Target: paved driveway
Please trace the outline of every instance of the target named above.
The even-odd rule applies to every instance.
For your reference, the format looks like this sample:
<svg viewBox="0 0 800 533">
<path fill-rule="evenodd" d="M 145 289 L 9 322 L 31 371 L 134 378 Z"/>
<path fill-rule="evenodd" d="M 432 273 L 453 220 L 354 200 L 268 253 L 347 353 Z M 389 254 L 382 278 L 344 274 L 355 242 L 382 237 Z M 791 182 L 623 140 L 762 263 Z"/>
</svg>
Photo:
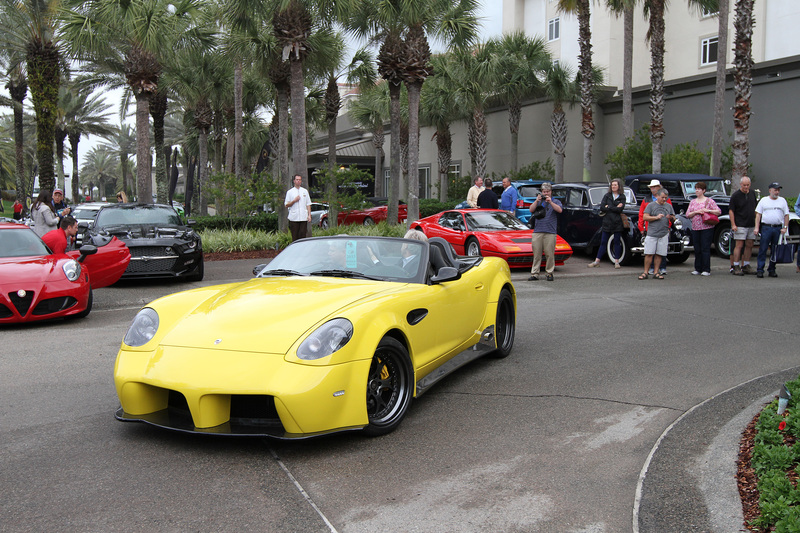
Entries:
<svg viewBox="0 0 800 533">
<path fill-rule="evenodd" d="M 706 460 L 729 421 L 770 393 L 800 364 L 797 354 L 796 290 L 800 277 L 791 266 L 779 266 L 779 279 L 736 278 L 727 274 L 726 262 L 714 259 L 712 277 L 690 276 L 691 265 L 672 266 L 666 280 L 637 281 L 638 268 L 586 268 L 589 259 L 578 255 L 556 272 L 556 281 L 526 282 L 527 272 L 513 273 L 518 295 L 517 341 L 511 356 L 503 360 L 480 360 L 447 378 L 415 403 L 398 431 L 372 440 L 353 433 L 294 443 L 179 435 L 113 419 L 117 403 L 111 377 L 118 344 L 139 305 L 160 295 L 196 285 L 179 283 L 132 283 L 95 291 L 95 308 L 86 320 L 0 329 L 0 487 L 0 531 L 58 530 L 63 531 L 259 531 L 582 532 L 632 531 L 637 508 L 642 531 L 712 531 L 718 502 L 701 484 L 711 474 L 719 474 L 722 484 L 735 481 Z M 253 261 L 207 263 L 204 285 L 249 277 Z M 745 425 L 734 421 L 726 430 L 735 436 Z M 691 504 L 669 508 L 660 503 L 675 499 Z M 646 465 L 649 475 L 639 483 Z"/>
</svg>

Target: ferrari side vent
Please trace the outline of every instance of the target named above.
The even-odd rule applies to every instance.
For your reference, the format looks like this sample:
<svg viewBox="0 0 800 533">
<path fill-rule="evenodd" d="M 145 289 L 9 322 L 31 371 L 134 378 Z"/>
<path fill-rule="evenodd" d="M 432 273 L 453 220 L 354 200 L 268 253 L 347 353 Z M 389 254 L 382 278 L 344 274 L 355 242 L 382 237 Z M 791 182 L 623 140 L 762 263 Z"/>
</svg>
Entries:
<svg viewBox="0 0 800 533">
<path fill-rule="evenodd" d="M 4 318 L 8 318 L 14 315 L 13 314 L 13 313 L 9 308 L 2 304 L 0 304 L 0 319 Z"/>
<path fill-rule="evenodd" d="M 531 242 L 531 238 L 511 238 L 512 242 L 519 243 L 529 243 Z"/>
<path fill-rule="evenodd" d="M 20 315 L 24 317 L 27 313 L 32 303 L 34 296 L 34 291 L 27 291 L 23 297 L 20 297 L 17 292 L 13 292 L 8 294 L 9 298 L 17 310 Z"/>
<path fill-rule="evenodd" d="M 77 300 L 76 298 L 69 296 L 53 298 L 39 302 L 32 312 L 33 315 L 40 316 L 57 312 L 71 307 L 77 304 Z"/>
</svg>

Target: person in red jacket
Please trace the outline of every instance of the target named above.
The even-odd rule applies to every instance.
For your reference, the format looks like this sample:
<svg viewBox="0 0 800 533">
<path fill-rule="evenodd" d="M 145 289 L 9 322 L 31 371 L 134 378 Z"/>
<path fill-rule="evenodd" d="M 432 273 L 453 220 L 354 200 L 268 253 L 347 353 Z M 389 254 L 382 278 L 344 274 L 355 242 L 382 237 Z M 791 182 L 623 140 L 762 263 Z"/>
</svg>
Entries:
<svg viewBox="0 0 800 533">
<path fill-rule="evenodd" d="M 643 214 L 647 203 L 656 200 L 656 194 L 658 190 L 662 188 L 660 181 L 656 179 L 652 179 L 648 186 L 651 192 L 651 197 L 644 197 L 640 205 L 638 220 L 638 227 L 641 233 L 645 233 L 647 230 L 647 224 L 644 220 Z M 667 274 L 666 268 L 667 260 L 667 256 L 662 256 L 661 258 L 659 274 L 663 275 Z M 667 202 L 672 205 L 671 199 L 667 198 Z M 672 228 L 672 221 L 669 221 L 669 227 Z"/>
<path fill-rule="evenodd" d="M 61 254 L 65 253 L 69 245 L 74 239 L 78 231 L 78 224 L 76 219 L 66 214 L 61 220 L 58 228 L 45 234 L 42 239 L 54 254 Z"/>
</svg>

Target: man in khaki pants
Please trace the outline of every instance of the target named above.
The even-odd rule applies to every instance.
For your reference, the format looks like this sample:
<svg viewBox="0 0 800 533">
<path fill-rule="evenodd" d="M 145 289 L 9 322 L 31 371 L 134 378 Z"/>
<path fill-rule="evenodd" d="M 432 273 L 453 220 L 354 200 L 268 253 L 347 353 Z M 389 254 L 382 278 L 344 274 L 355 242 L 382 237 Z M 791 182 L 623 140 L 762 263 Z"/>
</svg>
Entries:
<svg viewBox="0 0 800 533">
<path fill-rule="evenodd" d="M 562 206 L 559 200 L 552 198 L 552 186 L 549 182 L 541 185 L 541 192 L 530 206 L 530 210 L 532 214 L 540 205 L 545 209 L 544 217 L 536 219 L 532 241 L 533 262 L 530 276 L 527 281 L 537 281 L 541 263 L 542 252 L 546 257 L 546 281 L 553 281 L 553 274 L 555 263 L 555 255 L 557 224 L 557 214 L 562 212 Z"/>
</svg>

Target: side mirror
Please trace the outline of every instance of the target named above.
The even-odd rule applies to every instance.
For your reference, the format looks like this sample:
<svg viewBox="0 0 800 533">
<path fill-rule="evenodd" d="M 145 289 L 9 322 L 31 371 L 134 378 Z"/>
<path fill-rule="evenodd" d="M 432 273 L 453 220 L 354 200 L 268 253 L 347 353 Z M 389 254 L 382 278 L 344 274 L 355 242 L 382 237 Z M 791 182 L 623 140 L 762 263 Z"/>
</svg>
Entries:
<svg viewBox="0 0 800 533">
<path fill-rule="evenodd" d="M 268 265 L 266 264 L 259 264 L 253 268 L 253 275 L 256 276 Z"/>
<path fill-rule="evenodd" d="M 431 282 L 436 283 L 440 283 L 450 281 L 458 280 L 461 276 L 457 268 L 453 267 L 446 266 L 440 268 L 438 272 L 433 276 L 431 278 Z"/>
<path fill-rule="evenodd" d="M 78 259 L 78 263 L 83 263 L 86 257 L 90 255 L 96 254 L 98 250 L 96 246 L 88 244 L 85 244 L 79 249 L 80 253 L 80 257 Z"/>
<path fill-rule="evenodd" d="M 89 228 L 89 222 L 87 221 L 79 221 L 78 223 L 78 227 L 85 230 Z"/>
</svg>

